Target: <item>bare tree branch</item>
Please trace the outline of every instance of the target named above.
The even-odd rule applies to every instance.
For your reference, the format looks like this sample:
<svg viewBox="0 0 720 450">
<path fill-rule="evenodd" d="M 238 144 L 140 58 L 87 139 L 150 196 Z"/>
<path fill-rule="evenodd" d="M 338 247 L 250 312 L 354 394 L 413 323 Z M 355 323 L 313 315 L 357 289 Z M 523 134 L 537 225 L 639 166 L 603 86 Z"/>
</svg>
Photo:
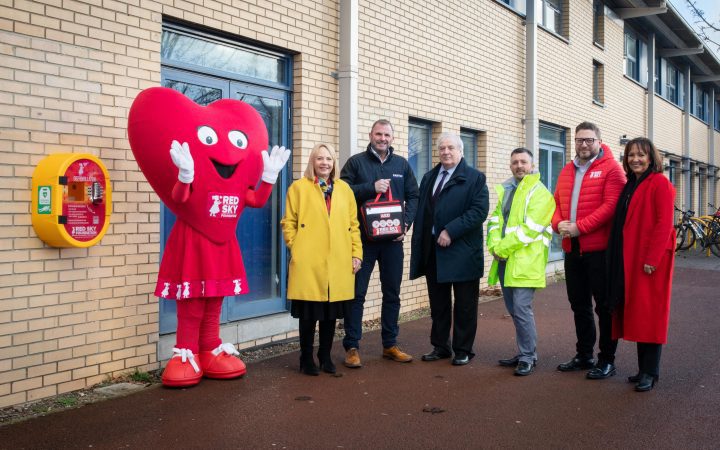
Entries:
<svg viewBox="0 0 720 450">
<path fill-rule="evenodd" d="M 720 51 L 720 40 L 710 35 L 715 35 L 720 34 L 720 24 L 712 22 L 711 20 L 707 18 L 706 13 L 698 7 L 695 0 L 685 0 L 690 9 L 692 14 L 696 18 L 695 23 L 698 28 L 698 35 L 705 41 L 715 46 L 718 51 Z"/>
</svg>

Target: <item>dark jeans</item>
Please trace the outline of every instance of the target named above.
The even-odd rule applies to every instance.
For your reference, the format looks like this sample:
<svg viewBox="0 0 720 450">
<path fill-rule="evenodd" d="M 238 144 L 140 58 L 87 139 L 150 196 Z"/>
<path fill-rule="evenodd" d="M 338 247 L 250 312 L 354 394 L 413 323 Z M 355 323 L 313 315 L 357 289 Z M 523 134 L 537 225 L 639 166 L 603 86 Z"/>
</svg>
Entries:
<svg viewBox="0 0 720 450">
<path fill-rule="evenodd" d="M 383 347 L 388 348 L 396 345 L 399 331 L 398 321 L 400 309 L 400 290 L 403 271 L 403 242 L 397 242 L 393 241 L 373 243 L 363 241 L 363 259 L 361 268 L 355 278 L 355 296 L 350 308 L 350 312 L 344 319 L 345 336 L 342 343 L 346 351 L 351 348 L 359 348 L 359 342 L 362 337 L 362 322 L 365 298 L 367 293 L 369 283 L 376 261 L 378 261 L 382 295 L 381 320 L 381 334 Z"/>
<path fill-rule="evenodd" d="M 473 344 L 476 337 L 479 290 L 479 279 L 469 281 L 437 283 L 436 255 L 432 251 L 426 272 L 426 281 L 428 290 L 432 321 L 431 332 L 431 345 L 440 353 L 449 355 L 454 352 L 456 358 L 474 357 Z M 450 332 L 452 326 L 452 343 L 450 343 Z M 452 299 L 452 293 L 454 293 L 454 306 Z"/>
<path fill-rule="evenodd" d="M 637 349 L 639 373 L 645 373 L 652 376 L 657 380 L 659 377 L 659 369 L 662 346 L 661 344 L 651 343 L 643 343 L 637 342 Z"/>
<path fill-rule="evenodd" d="M 599 334 L 599 349 L 598 358 L 599 362 L 614 363 L 617 341 L 612 339 L 612 316 L 607 306 L 606 295 L 606 282 L 605 251 L 581 253 L 577 251 L 565 254 L 564 266 L 565 270 L 567 295 L 573 312 L 577 339 L 576 350 L 578 358 L 592 358 L 596 337 L 596 330 L 592 299 L 595 299 L 595 312 L 598 316 Z"/>
</svg>

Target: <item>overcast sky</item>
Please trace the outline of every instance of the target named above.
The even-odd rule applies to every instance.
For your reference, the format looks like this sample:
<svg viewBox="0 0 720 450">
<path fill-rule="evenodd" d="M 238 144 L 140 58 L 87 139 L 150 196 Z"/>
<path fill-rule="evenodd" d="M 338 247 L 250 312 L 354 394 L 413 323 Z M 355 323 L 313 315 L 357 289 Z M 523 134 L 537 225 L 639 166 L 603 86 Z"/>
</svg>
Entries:
<svg viewBox="0 0 720 450">
<path fill-rule="evenodd" d="M 696 0 L 695 3 L 700 10 L 704 11 L 706 19 L 720 28 L 720 1 L 716 0 Z M 691 26 L 697 29 L 697 19 L 692 13 L 687 3 L 687 0 L 670 0 L 669 2 L 674 6 Z M 711 43 L 705 43 L 708 47 L 715 51 L 715 55 L 720 55 L 720 49 Z M 715 33 L 713 39 L 720 44 L 720 33 Z"/>
</svg>

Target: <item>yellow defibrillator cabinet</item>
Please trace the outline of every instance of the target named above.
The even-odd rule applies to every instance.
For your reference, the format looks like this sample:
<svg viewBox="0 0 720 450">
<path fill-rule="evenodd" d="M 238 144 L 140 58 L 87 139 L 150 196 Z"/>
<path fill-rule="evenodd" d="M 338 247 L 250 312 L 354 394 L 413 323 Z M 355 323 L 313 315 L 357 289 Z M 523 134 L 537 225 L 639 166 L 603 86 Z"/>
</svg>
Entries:
<svg viewBox="0 0 720 450">
<path fill-rule="evenodd" d="M 108 172 L 100 160 L 92 154 L 63 153 L 50 155 L 39 163 L 33 174 L 32 183 L 32 224 L 38 236 L 49 245 L 55 247 L 89 247 L 99 242 L 108 228 L 111 210 L 111 188 Z"/>
</svg>

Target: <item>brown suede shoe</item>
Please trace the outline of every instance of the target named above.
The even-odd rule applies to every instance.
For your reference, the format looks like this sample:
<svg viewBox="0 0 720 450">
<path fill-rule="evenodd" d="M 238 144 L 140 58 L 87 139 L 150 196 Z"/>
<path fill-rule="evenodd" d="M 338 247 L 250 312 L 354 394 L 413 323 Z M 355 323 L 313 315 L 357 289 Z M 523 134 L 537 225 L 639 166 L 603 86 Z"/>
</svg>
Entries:
<svg viewBox="0 0 720 450">
<path fill-rule="evenodd" d="M 344 365 L 349 368 L 358 368 L 362 367 L 362 365 L 358 350 L 358 349 L 354 348 L 350 348 L 352 349 L 347 350 L 345 359 L 344 361 Z"/>
<path fill-rule="evenodd" d="M 383 357 L 387 359 L 391 359 L 398 362 L 404 362 L 402 363 L 410 362 L 414 359 L 412 356 L 400 350 L 398 346 L 394 346 L 392 347 L 383 349 Z"/>
</svg>

